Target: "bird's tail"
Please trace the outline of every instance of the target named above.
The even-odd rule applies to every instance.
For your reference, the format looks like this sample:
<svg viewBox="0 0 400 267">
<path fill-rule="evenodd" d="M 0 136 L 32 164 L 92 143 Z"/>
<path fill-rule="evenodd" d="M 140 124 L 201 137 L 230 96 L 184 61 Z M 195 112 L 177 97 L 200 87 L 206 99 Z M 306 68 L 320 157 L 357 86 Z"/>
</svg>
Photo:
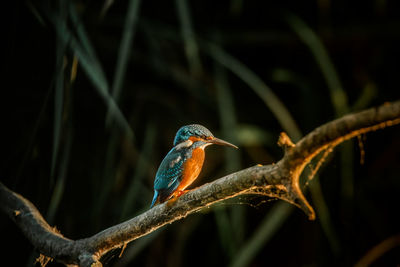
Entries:
<svg viewBox="0 0 400 267">
<path fill-rule="evenodd" d="M 159 194 L 157 190 L 156 189 L 154 195 L 150 208 L 152 208 L 157 202 L 158 204 L 158 196 Z"/>
</svg>

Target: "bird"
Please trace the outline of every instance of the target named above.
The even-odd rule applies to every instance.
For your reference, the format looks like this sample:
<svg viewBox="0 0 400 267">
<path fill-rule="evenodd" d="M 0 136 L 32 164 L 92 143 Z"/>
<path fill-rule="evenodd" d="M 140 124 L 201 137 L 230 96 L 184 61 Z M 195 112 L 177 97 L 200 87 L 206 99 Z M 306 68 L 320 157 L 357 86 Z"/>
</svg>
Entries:
<svg viewBox="0 0 400 267">
<path fill-rule="evenodd" d="M 200 173 L 202 168 L 205 157 L 205 153 L 204 149 L 208 146 L 214 144 L 228 146 L 238 149 L 238 147 L 224 140 L 214 137 L 210 130 L 203 126 L 198 124 L 184 125 L 178 130 L 175 136 L 172 148 L 162 161 L 157 171 L 154 182 L 154 194 L 150 209 L 156 204 L 164 203 L 167 200 L 179 197 L 189 190 L 184 190 L 193 183 Z"/>
</svg>

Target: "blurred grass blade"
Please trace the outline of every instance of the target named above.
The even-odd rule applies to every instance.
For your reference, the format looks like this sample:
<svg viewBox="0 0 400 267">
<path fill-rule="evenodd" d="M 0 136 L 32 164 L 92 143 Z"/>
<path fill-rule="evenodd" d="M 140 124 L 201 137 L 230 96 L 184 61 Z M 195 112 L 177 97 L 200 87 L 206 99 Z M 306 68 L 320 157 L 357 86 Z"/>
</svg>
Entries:
<svg viewBox="0 0 400 267">
<path fill-rule="evenodd" d="M 103 90 L 108 90 L 108 85 L 106 77 L 103 71 L 100 63 L 97 58 L 95 51 L 90 41 L 83 24 L 80 20 L 76 10 L 73 5 L 69 5 L 69 14 L 74 27 L 72 32 L 70 33 L 71 37 L 71 43 L 70 45 L 74 44 L 74 47 L 70 47 L 74 50 L 80 50 L 80 57 L 78 54 L 78 58 L 84 57 L 91 63 L 85 66 L 90 68 L 92 70 L 89 70 L 96 82 L 98 89 Z M 76 32 L 76 38 L 73 32 Z"/>
<path fill-rule="evenodd" d="M 117 122 L 130 138 L 133 138 L 133 132 L 130 127 L 129 124 L 119 108 L 109 93 L 109 86 L 106 77 L 96 56 L 94 50 L 89 41 L 89 39 L 85 31 L 82 23 L 78 19 L 75 9 L 70 4 L 69 14 L 73 23 L 78 36 L 78 38 L 73 34 L 66 24 L 61 21 L 59 17 L 55 16 L 53 11 L 44 8 L 47 16 L 54 25 L 56 33 L 59 38 L 66 46 L 70 47 L 79 60 L 84 71 L 91 82 L 93 83 L 94 87 L 109 108 L 112 114 L 115 118 Z"/>
<path fill-rule="evenodd" d="M 232 227 L 232 223 L 231 225 L 227 211 L 228 210 L 224 207 L 223 206 L 213 209 L 215 216 L 216 223 L 218 232 L 219 238 L 221 242 L 221 245 L 225 253 L 228 257 L 228 259 L 232 259 L 232 258 L 235 254 L 235 244 L 233 234 L 234 234 L 234 230 Z"/>
<path fill-rule="evenodd" d="M 215 71 L 215 84 L 217 92 L 218 108 L 219 109 L 220 123 L 222 126 L 222 138 L 231 142 L 238 145 L 236 132 L 237 126 L 235 106 L 232 94 L 229 85 L 226 71 L 216 62 Z M 226 172 L 232 172 L 240 168 L 240 157 L 239 150 L 233 150 L 225 149 L 226 163 Z"/>
<path fill-rule="evenodd" d="M 293 71 L 288 69 L 280 68 L 275 68 L 272 73 L 271 78 L 274 82 L 287 83 L 297 87 L 301 90 L 301 94 L 309 94 L 311 93 L 310 86 L 309 82 L 300 74 L 296 73 Z"/>
<path fill-rule="evenodd" d="M 215 64 L 215 84 L 217 92 L 217 96 L 220 119 L 220 122 L 222 126 L 222 138 L 238 145 L 237 141 L 236 132 L 237 126 L 234 101 L 230 90 L 226 71 L 217 61 Z M 221 209 L 225 209 L 225 207 L 216 210 L 217 222 L 220 228 L 230 230 L 225 232 L 226 237 L 220 240 L 224 243 L 228 243 L 224 247 L 229 247 L 229 259 L 231 259 L 238 249 L 244 239 L 245 225 L 245 210 L 243 206 L 239 205 L 230 208 L 231 212 L 231 221 L 225 219 Z M 230 173 L 240 168 L 240 155 L 238 150 L 233 150 L 225 149 L 225 168 L 227 173 Z M 221 218 L 219 218 L 219 213 L 222 213 Z M 234 238 L 232 243 L 232 237 Z"/>
<path fill-rule="evenodd" d="M 313 30 L 309 27 L 298 17 L 294 15 L 288 15 L 287 18 L 289 24 L 295 32 L 300 38 L 308 47 L 313 55 L 316 61 L 320 68 L 329 88 L 332 102 L 337 117 L 345 114 L 349 112 L 347 101 L 347 95 L 342 86 L 337 73 L 327 51 L 321 41 Z"/>
<path fill-rule="evenodd" d="M 135 199 L 139 198 L 143 198 L 143 194 L 139 190 L 141 186 L 143 177 L 144 177 L 147 169 L 149 160 L 154 147 L 156 134 L 155 125 L 152 123 L 148 123 L 145 133 L 145 138 L 143 142 L 143 146 L 138 159 L 135 167 L 135 171 L 125 197 L 123 204 L 121 215 L 122 220 L 126 219 L 130 214 L 135 203 Z"/>
<path fill-rule="evenodd" d="M 343 211 L 343 216 L 350 217 L 352 216 L 353 210 L 352 205 L 353 207 L 354 203 L 352 199 L 354 195 L 355 186 L 354 183 L 354 140 L 350 140 L 340 146 L 340 164 L 341 168 L 340 172 L 341 184 L 341 192 L 344 204 Z"/>
<path fill-rule="evenodd" d="M 252 260 L 266 243 L 274 236 L 289 216 L 293 210 L 295 206 L 282 201 L 273 206 L 259 226 L 243 247 L 243 249 L 240 249 L 236 255 L 232 260 L 230 264 L 231 267 L 240 267 L 249 266 Z"/>
<path fill-rule="evenodd" d="M 202 72 L 202 66 L 199 54 L 198 47 L 192 25 L 190 12 L 187 0 L 177 0 L 175 1 L 177 9 L 181 27 L 181 33 L 184 43 L 184 47 L 186 55 L 188 61 L 191 74 L 196 76 Z"/>
<path fill-rule="evenodd" d="M 302 135 L 290 113 L 280 100 L 264 82 L 254 73 L 248 68 L 237 60 L 225 52 L 219 47 L 213 44 L 207 44 L 205 47 L 206 52 L 220 64 L 234 73 L 251 87 L 264 102 L 275 116 L 282 127 L 290 136 L 295 141 L 299 140 Z M 247 266 L 255 255 L 268 240 L 275 234 L 276 230 L 286 219 L 289 215 L 292 209 L 291 207 L 285 204 L 279 203 L 274 206 L 271 211 L 260 225 L 258 230 L 253 234 L 249 241 L 246 242 L 231 261 L 231 266 Z"/>
<path fill-rule="evenodd" d="M 101 226 L 101 218 L 104 207 L 110 192 L 114 186 L 116 173 L 115 167 L 116 157 L 120 157 L 118 149 L 121 141 L 121 136 L 118 131 L 112 129 L 110 136 L 107 141 L 107 146 L 104 163 L 101 169 L 98 182 L 94 184 L 94 191 L 97 192 L 96 196 L 96 200 L 91 210 L 91 220 L 93 228 L 96 229 Z"/>
<path fill-rule="evenodd" d="M 71 130 L 68 130 L 66 138 L 66 143 L 64 147 L 64 152 L 60 161 L 60 168 L 58 174 L 56 183 L 50 201 L 47 213 L 46 218 L 49 224 L 53 224 L 56 213 L 60 203 L 62 197 L 64 193 L 66 177 L 67 177 L 68 164 L 70 159 L 70 154 L 72 143 L 72 135 Z"/>
<path fill-rule="evenodd" d="M 33 15 L 41 25 L 42 26 L 46 26 L 46 22 L 45 20 L 40 13 L 35 5 L 30 1 L 26 1 L 25 3 L 27 7 L 31 12 Z"/>
<path fill-rule="evenodd" d="M 129 138 L 133 138 L 133 132 L 129 124 L 119 108 L 108 91 L 108 85 L 103 75 L 94 68 L 93 69 L 92 60 L 85 55 L 77 42 L 71 40 L 71 46 L 80 61 L 82 67 L 89 79 L 93 84 L 95 88 L 106 104 L 109 108 L 110 112 L 115 118 L 118 123 L 125 131 Z"/>
<path fill-rule="evenodd" d="M 80 20 L 75 8 L 74 5 L 70 4 L 69 7 L 69 14 L 74 27 L 71 31 L 76 32 L 77 38 L 78 38 L 81 45 L 84 50 L 89 56 L 93 61 L 95 66 L 100 70 L 98 71 L 102 71 L 100 62 L 97 60 L 97 56 L 93 47 L 89 39 L 89 36 L 86 31 L 83 24 Z"/>
<path fill-rule="evenodd" d="M 56 56 L 56 63 L 55 70 L 56 68 L 55 81 L 54 106 L 54 115 L 53 138 L 53 144 L 51 164 L 51 181 L 53 181 L 55 168 L 57 161 L 61 134 L 62 120 L 63 107 L 64 99 L 63 95 L 64 91 L 64 58 L 66 50 L 66 44 L 57 39 Z M 62 18 L 60 19 L 66 22 L 66 14 L 61 14 Z"/>
<path fill-rule="evenodd" d="M 238 60 L 231 56 L 218 46 L 214 44 L 209 43 L 204 46 L 205 51 L 215 60 L 238 76 L 240 78 L 252 88 L 257 95 L 261 98 L 274 115 L 282 127 L 284 131 L 286 131 L 293 141 L 298 141 L 302 135 L 294 120 L 286 107 L 270 88 L 252 71 Z"/>
<path fill-rule="evenodd" d="M 118 103 L 126 72 L 128 60 L 129 60 L 130 51 L 132 48 L 132 42 L 135 34 L 141 0 L 130 0 L 127 13 L 122 37 L 119 49 L 118 57 L 116 65 L 112 87 L 112 96 L 115 102 Z M 106 125 L 110 126 L 111 115 L 109 110 L 107 114 L 106 121 Z"/>
<path fill-rule="evenodd" d="M 333 253 L 336 257 L 340 252 L 340 246 L 339 241 L 335 233 L 335 229 L 331 220 L 330 212 L 327 205 L 322 193 L 321 187 L 319 181 L 318 176 L 314 175 L 313 179 L 309 186 L 311 195 L 317 214 L 322 229 L 327 238 Z M 285 70 L 280 70 L 279 77 L 280 82 L 292 83 L 294 85 L 300 88 L 303 88 L 304 93 L 306 94 L 305 85 L 298 76 L 294 74 Z M 310 169 L 306 169 L 302 176 L 310 177 L 311 175 Z M 314 114 L 310 114 L 309 118 L 313 120 L 314 118 Z M 278 77 L 277 73 L 274 74 Z M 323 158 L 318 160 L 324 160 Z"/>
<path fill-rule="evenodd" d="M 310 181 L 309 187 L 311 194 L 312 199 L 316 209 L 318 219 L 320 222 L 324 232 L 326 236 L 332 251 L 335 256 L 338 256 L 340 252 L 340 244 L 334 226 L 333 227 L 329 209 L 323 195 L 318 175 L 315 175 L 311 182 Z"/>
<path fill-rule="evenodd" d="M 47 118 L 47 113 L 46 115 L 48 105 L 50 101 L 50 97 L 53 91 L 54 87 L 54 78 L 53 78 L 48 89 L 44 100 L 42 104 L 38 115 L 35 123 L 34 124 L 33 128 L 30 132 L 30 134 L 29 141 L 27 146 L 23 157 L 16 172 L 15 178 L 13 182 L 12 187 L 16 187 L 21 177 L 21 175 L 30 157 L 34 147 L 37 135 L 38 135 L 38 131 L 43 121 Z"/>
<path fill-rule="evenodd" d="M 105 0 L 102 8 L 100 14 L 100 18 L 104 18 L 106 14 L 111 7 L 114 3 L 114 0 Z"/>
<path fill-rule="evenodd" d="M 71 68 L 70 77 L 70 84 L 73 84 L 75 82 L 77 74 L 78 68 L 78 59 L 74 54 Z"/>
<path fill-rule="evenodd" d="M 378 93 L 378 89 L 377 89 L 375 84 L 371 83 L 369 83 L 364 86 L 363 90 L 360 95 L 355 102 L 352 107 L 352 111 L 358 111 L 363 109 L 369 106 L 373 99 L 376 98 L 376 97 Z"/>
<path fill-rule="evenodd" d="M 93 47 L 90 42 L 83 25 L 79 19 L 75 9 L 71 4 L 70 6 L 70 15 L 78 36 L 79 42 L 71 33 L 70 45 L 80 60 L 83 68 L 94 85 L 98 92 L 105 102 L 108 108 L 109 114 L 114 116 L 119 125 L 124 129 L 130 138 L 133 138 L 133 132 L 129 124 L 109 92 L 109 86 L 106 77 L 98 60 Z"/>
<path fill-rule="evenodd" d="M 342 86 L 337 73 L 327 51 L 322 42 L 315 32 L 302 20 L 298 17 L 294 15 L 288 15 L 287 18 L 289 24 L 295 32 L 310 50 L 319 66 L 329 88 L 332 104 L 335 111 L 336 118 L 342 116 L 350 111 L 348 104 L 347 94 Z M 340 149 L 341 173 L 342 195 L 345 204 L 343 205 L 347 217 L 352 213 L 352 201 L 348 200 L 353 197 L 354 191 L 353 163 L 354 161 L 353 141 L 351 140 L 341 145 Z M 323 225 L 323 229 L 328 238 L 332 237 L 332 224 L 329 220 L 328 222 L 329 216 L 328 209 L 322 208 L 319 213 L 324 219 L 321 220 L 321 224 Z M 338 242 L 331 238 L 330 242 L 333 249 Z"/>
<path fill-rule="evenodd" d="M 374 266 L 378 266 L 381 265 L 375 261 L 379 261 L 380 257 L 381 258 L 387 253 L 391 250 L 395 249 L 395 248 L 400 246 L 400 234 L 396 234 L 387 238 L 367 251 L 365 255 L 353 266 L 357 267 Z M 394 251 L 393 254 L 397 254 Z"/>
<path fill-rule="evenodd" d="M 169 61 L 166 59 L 166 55 L 163 54 L 160 43 L 160 39 L 155 37 L 161 37 L 147 29 L 150 29 L 146 26 L 143 30 L 145 33 L 148 49 L 152 51 L 149 56 L 148 64 L 154 71 L 158 75 L 167 81 L 171 81 L 187 91 L 189 94 L 203 102 L 206 103 L 208 102 L 207 95 L 203 91 L 204 86 L 201 81 L 199 83 L 199 79 L 188 74 L 186 69 L 180 66 L 175 64 L 171 65 Z"/>
<path fill-rule="evenodd" d="M 276 139 L 276 138 L 272 133 L 265 130 L 260 127 L 255 125 L 245 124 L 241 124 L 237 126 L 235 136 L 236 134 L 237 143 L 242 146 L 246 147 L 247 146 L 268 146 L 275 145 Z"/>
</svg>

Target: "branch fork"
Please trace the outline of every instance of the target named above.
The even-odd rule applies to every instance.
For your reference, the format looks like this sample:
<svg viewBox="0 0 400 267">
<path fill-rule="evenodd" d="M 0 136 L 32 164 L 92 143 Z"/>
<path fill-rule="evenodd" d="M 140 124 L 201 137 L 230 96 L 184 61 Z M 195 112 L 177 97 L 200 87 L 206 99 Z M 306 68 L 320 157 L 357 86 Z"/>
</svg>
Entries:
<svg viewBox="0 0 400 267">
<path fill-rule="evenodd" d="M 329 154 L 333 148 L 342 142 L 356 136 L 400 123 L 400 101 L 387 103 L 379 107 L 348 115 L 323 125 L 317 128 L 294 145 L 290 139 L 285 133 L 281 134 L 278 143 L 285 151 L 283 158 L 275 164 L 261 166 L 257 165 L 228 175 L 190 191 L 180 197 L 171 205 L 163 203 L 129 220 L 104 230 L 90 237 L 74 241 L 63 236 L 54 228 L 48 225 L 40 213 L 33 204 L 22 196 L 10 190 L 0 182 L 0 207 L 20 228 L 24 234 L 41 254 L 66 264 L 84 266 L 101 266 L 100 258 L 107 252 L 118 247 L 123 247 L 129 242 L 146 235 L 163 226 L 171 223 L 199 210 L 229 198 L 244 194 L 259 194 L 284 200 L 293 204 L 302 209 L 311 221 L 315 218 L 315 212 L 302 193 L 299 183 L 299 178 L 305 167 L 314 157 L 324 151 Z"/>
</svg>

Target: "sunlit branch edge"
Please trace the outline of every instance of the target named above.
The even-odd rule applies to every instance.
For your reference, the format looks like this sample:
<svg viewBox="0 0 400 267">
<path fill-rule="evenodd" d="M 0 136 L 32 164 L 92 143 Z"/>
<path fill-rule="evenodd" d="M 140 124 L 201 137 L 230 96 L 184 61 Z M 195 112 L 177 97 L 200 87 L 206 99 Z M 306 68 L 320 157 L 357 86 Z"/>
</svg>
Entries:
<svg viewBox="0 0 400 267">
<path fill-rule="evenodd" d="M 246 194 L 258 194 L 281 199 L 293 204 L 302 209 L 311 220 L 315 219 L 315 212 L 304 196 L 300 188 L 299 178 L 304 168 L 316 155 L 327 149 L 331 149 L 344 141 L 356 136 L 400 123 L 400 101 L 386 103 L 379 107 L 348 115 L 320 126 L 301 139 L 298 143 L 293 144 L 288 136 L 283 132 L 280 137 L 279 145 L 284 148 L 285 153 L 282 159 L 275 164 L 267 165 L 257 165 L 228 175 L 190 191 L 175 201 L 161 204 L 131 219 L 106 229 L 90 237 L 77 240 L 73 240 L 63 237 L 55 227 L 51 227 L 33 204 L 22 196 L 10 190 L 0 182 L 0 207 L 18 226 L 26 237 L 40 253 L 63 263 L 82 266 L 101 266 L 100 257 L 112 249 L 123 246 L 127 243 L 148 234 L 161 227 L 223 200 Z"/>
</svg>

